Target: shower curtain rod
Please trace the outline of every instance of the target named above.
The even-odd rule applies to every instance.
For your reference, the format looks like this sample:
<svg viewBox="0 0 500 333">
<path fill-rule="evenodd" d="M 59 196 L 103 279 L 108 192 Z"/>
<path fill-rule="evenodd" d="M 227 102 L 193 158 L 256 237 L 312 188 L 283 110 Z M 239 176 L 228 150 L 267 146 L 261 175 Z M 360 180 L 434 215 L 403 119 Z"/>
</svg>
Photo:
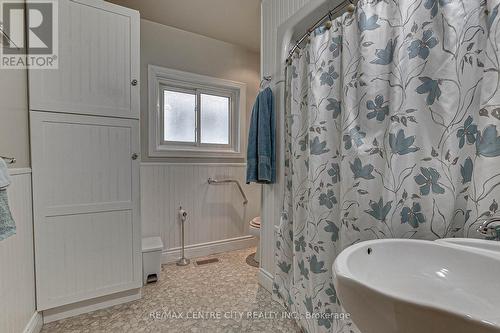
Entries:
<svg viewBox="0 0 500 333">
<path fill-rule="evenodd" d="M 355 6 L 356 0 L 344 0 L 333 9 L 329 11 L 308 29 L 307 32 L 302 35 L 300 39 L 298 39 L 288 54 L 288 56 L 286 59 L 286 63 L 289 64 L 293 55 L 296 50 L 300 48 L 300 44 L 317 28 L 327 19 L 332 19 L 334 15 L 339 14 L 341 10 L 345 9 L 347 7 L 348 12 L 352 12 L 355 10 Z"/>
</svg>

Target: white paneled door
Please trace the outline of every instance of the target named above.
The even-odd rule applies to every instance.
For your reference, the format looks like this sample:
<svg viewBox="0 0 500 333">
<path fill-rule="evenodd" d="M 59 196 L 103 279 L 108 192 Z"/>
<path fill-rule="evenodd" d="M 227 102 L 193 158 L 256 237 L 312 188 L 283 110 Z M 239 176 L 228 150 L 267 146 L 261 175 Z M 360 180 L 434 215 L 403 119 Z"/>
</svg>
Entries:
<svg viewBox="0 0 500 333">
<path fill-rule="evenodd" d="M 139 88 L 140 20 L 139 12 L 100 0 L 58 0 L 58 69 L 46 70 L 29 69 L 30 116 L 32 161 L 37 310 L 45 310 L 142 287 L 140 214 Z"/>
<path fill-rule="evenodd" d="M 139 118 L 139 59 L 140 51 L 139 32 L 140 18 L 138 12 L 100 0 L 58 0 L 59 69 L 55 70 L 31 70 L 29 74 L 30 98 L 30 109 L 34 110 L 131 118 Z"/>
<path fill-rule="evenodd" d="M 139 168 L 139 130 L 139 120 L 31 111 L 34 218 L 38 311 L 122 291 L 137 288 L 141 286 Z"/>
</svg>

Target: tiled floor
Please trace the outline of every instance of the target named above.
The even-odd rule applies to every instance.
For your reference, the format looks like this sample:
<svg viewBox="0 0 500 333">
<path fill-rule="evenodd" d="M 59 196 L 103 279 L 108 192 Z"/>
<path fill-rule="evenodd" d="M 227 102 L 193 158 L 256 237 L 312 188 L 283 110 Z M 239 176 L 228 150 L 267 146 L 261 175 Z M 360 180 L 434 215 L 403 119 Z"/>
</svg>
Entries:
<svg viewBox="0 0 500 333">
<path fill-rule="evenodd" d="M 271 295 L 257 284 L 258 268 L 252 267 L 245 263 L 246 256 L 256 250 L 254 248 L 216 255 L 221 262 L 198 266 L 192 264 L 185 267 L 178 267 L 174 265 L 163 265 L 160 282 L 143 287 L 143 296 L 141 300 L 44 325 L 42 333 L 99 332 L 177 332 L 181 333 L 190 332 L 212 333 L 223 332 L 284 332 L 291 333 L 300 331 L 293 321 L 282 317 L 283 310 L 281 306 L 271 300 Z M 206 319 L 193 319 L 202 316 Z M 184 318 L 174 318 L 182 315 Z M 248 312 L 254 312 L 250 316 Z"/>
</svg>

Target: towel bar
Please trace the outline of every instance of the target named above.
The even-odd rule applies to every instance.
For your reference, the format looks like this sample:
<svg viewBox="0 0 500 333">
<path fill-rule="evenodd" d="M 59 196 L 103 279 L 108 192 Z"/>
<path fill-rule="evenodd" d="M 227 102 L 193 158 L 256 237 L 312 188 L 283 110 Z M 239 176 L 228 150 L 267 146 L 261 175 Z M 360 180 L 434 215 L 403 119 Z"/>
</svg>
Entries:
<svg viewBox="0 0 500 333">
<path fill-rule="evenodd" d="M 4 159 L 5 160 L 7 164 L 15 164 L 16 162 L 16 158 L 12 157 L 10 157 L 0 156 L 0 158 Z"/>
<path fill-rule="evenodd" d="M 228 183 L 235 183 L 238 187 L 240 192 L 244 199 L 243 205 L 248 203 L 248 200 L 238 180 L 229 179 L 223 180 L 217 180 L 210 178 L 208 178 L 208 184 L 214 185 Z"/>
</svg>

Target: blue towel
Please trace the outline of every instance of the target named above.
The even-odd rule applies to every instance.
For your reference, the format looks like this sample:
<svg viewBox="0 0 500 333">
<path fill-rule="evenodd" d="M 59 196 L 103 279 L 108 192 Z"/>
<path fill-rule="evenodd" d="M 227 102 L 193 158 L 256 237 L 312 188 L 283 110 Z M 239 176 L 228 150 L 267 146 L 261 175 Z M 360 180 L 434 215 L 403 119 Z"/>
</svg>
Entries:
<svg viewBox="0 0 500 333">
<path fill-rule="evenodd" d="M 0 241 L 5 239 L 15 234 L 16 232 L 16 227 L 13 219 L 11 213 L 8 202 L 7 192 L 7 188 L 10 184 L 10 180 L 7 167 L 4 160 L 0 158 Z"/>
<path fill-rule="evenodd" d="M 251 182 L 266 184 L 270 184 L 275 183 L 276 179 L 275 152 L 275 116 L 272 90 L 268 87 L 260 92 L 257 97 L 252 112 L 248 139 L 247 156 L 247 185 Z"/>
</svg>

